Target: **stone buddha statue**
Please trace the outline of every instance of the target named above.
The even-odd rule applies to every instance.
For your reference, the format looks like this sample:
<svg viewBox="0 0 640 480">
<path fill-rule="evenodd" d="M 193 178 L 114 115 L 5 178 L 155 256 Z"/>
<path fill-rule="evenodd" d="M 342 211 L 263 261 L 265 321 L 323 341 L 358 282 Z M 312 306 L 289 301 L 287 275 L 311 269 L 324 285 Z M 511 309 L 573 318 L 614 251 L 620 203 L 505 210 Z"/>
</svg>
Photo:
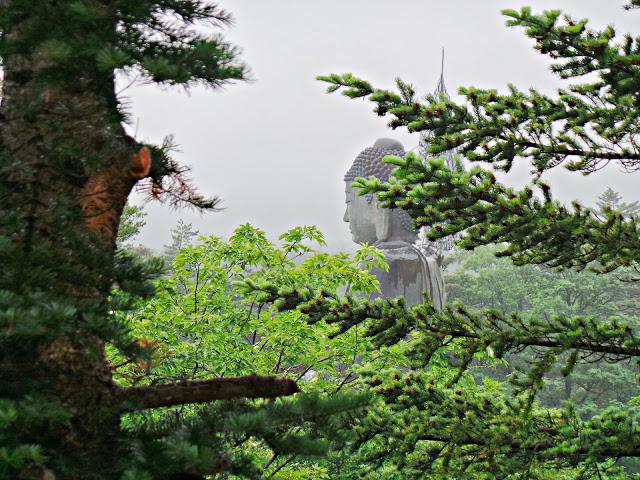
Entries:
<svg viewBox="0 0 640 480">
<path fill-rule="evenodd" d="M 381 138 L 360 153 L 345 176 L 346 188 L 346 210 L 343 221 L 348 222 L 354 242 L 371 244 L 383 251 L 389 265 L 389 271 L 385 272 L 378 269 L 373 271 L 380 283 L 381 295 L 375 294 L 374 298 L 378 296 L 389 297 L 404 296 L 407 305 L 423 303 L 425 291 L 435 307 L 440 310 L 445 302 L 444 283 L 440 264 L 443 259 L 434 252 L 425 252 L 417 247 L 418 232 L 415 228 L 412 220 L 403 210 L 378 208 L 374 195 L 370 194 L 361 197 L 351 185 L 356 177 L 368 177 L 373 176 L 383 181 L 387 181 L 394 167 L 383 162 L 383 158 L 388 155 L 405 156 L 404 148 L 399 142 L 391 139 Z"/>
</svg>

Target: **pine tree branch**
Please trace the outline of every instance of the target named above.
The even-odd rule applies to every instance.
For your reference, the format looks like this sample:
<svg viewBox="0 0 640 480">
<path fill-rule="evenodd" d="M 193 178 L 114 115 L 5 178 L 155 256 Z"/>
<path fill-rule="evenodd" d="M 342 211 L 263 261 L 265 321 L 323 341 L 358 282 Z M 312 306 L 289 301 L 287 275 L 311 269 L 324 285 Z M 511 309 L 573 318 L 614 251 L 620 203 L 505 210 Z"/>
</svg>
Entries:
<svg viewBox="0 0 640 480">
<path fill-rule="evenodd" d="M 460 348 L 456 357 L 458 373 L 450 383 L 455 384 L 466 370 L 477 353 L 486 352 L 490 357 L 503 358 L 510 353 L 518 353 L 529 347 L 539 347 L 546 350 L 524 375 L 514 375 L 511 381 L 519 392 L 530 391 L 532 400 L 540 387 L 540 381 L 557 361 L 562 360 L 561 353 L 572 353 L 563 370 L 567 376 L 578 363 L 589 363 L 598 357 L 614 361 L 640 357 L 640 332 L 629 323 L 615 317 L 604 320 L 586 317 L 557 315 L 543 320 L 529 319 L 516 314 L 506 314 L 493 310 L 481 312 L 472 311 L 459 304 L 445 307 L 441 312 L 428 303 L 407 308 L 402 298 L 391 299 L 381 298 L 371 301 L 350 297 L 339 298 L 326 292 L 315 294 L 307 289 L 278 288 L 272 284 L 254 288 L 261 300 L 279 305 L 279 310 L 296 309 L 307 316 L 310 323 L 324 322 L 339 327 L 329 336 L 339 336 L 358 324 L 366 327 L 365 336 L 370 337 L 374 347 L 393 345 L 411 338 L 408 354 L 413 360 L 414 365 L 421 368 L 428 365 L 436 352 L 450 350 L 452 342 Z"/>
<path fill-rule="evenodd" d="M 640 457 L 640 446 L 636 445 L 623 445 L 615 447 L 611 446 L 601 449 L 596 449 L 590 446 L 575 447 L 568 451 L 564 451 L 557 449 L 559 442 L 548 441 L 528 442 L 517 440 L 505 440 L 502 442 L 496 442 L 495 439 L 488 439 L 480 436 L 456 438 L 455 442 L 453 442 L 451 436 L 434 432 L 430 432 L 419 435 L 419 440 L 426 441 L 442 442 L 449 444 L 454 443 L 458 446 L 465 445 L 470 445 L 482 447 L 490 447 L 495 448 L 496 446 L 505 447 L 515 454 L 521 454 L 525 451 L 531 452 L 538 458 L 543 459 L 547 456 L 545 453 L 551 450 L 550 458 L 566 457 L 576 458 L 575 457 L 595 455 L 601 459 L 621 457 Z M 544 433 L 558 435 L 560 434 L 556 431 L 550 431 Z"/>
<path fill-rule="evenodd" d="M 621 267 L 633 266 L 640 262 L 640 223 L 637 217 L 606 208 L 598 212 L 575 203 L 569 208 L 554 200 L 547 185 L 537 182 L 538 194 L 530 187 L 517 191 L 498 183 L 492 172 L 475 166 L 467 171 L 452 171 L 440 160 L 434 159 L 424 162 L 413 153 L 408 153 L 405 158 L 389 157 L 385 161 L 397 166 L 392 181 L 383 184 L 378 179 L 356 179 L 355 186 L 360 189 L 360 194 L 376 193 L 381 206 L 389 208 L 402 208 L 413 218 L 418 226 L 430 226 L 428 237 L 433 240 L 451 235 L 464 234 L 457 244 L 465 249 L 496 243 L 509 243 L 499 256 L 510 256 L 515 264 L 545 264 L 552 267 L 582 269 L 588 266 L 601 272 L 609 272 Z"/>
<path fill-rule="evenodd" d="M 599 77 L 590 83 L 585 82 L 561 89 L 552 97 L 533 90 L 523 93 L 511 85 L 507 94 L 500 94 L 495 90 L 460 88 L 459 92 L 466 100 L 461 104 L 430 94 L 425 102 L 417 101 L 414 89 L 399 79 L 395 91 L 374 88 L 371 84 L 350 74 L 321 76 L 317 78 L 329 84 L 328 92 L 342 91 L 349 98 L 366 98 L 376 105 L 374 112 L 381 116 L 390 115 L 389 127 L 405 127 L 411 132 L 431 132 L 429 153 L 438 154 L 455 148 L 470 160 L 488 162 L 496 168 L 508 171 L 516 158 L 529 158 L 538 174 L 564 163 L 569 170 L 578 170 L 586 174 L 594 172 L 614 160 L 628 170 L 640 170 L 640 146 L 637 135 L 640 112 L 632 98 L 636 95 L 634 87 L 640 77 L 637 59 L 640 49 L 629 34 L 620 44 L 615 42 L 616 31 L 610 26 L 600 31 L 588 30 L 586 21 L 561 20 L 561 11 L 553 10 L 534 15 L 526 6 L 521 11 L 505 10 L 509 26 L 525 27 L 525 34 L 536 41 L 536 49 L 552 58 L 552 71 L 562 78 L 583 78 L 589 74 Z"/>
<path fill-rule="evenodd" d="M 291 379 L 279 377 L 250 375 L 252 376 L 217 378 L 200 381 L 182 381 L 171 384 L 145 386 L 120 389 L 119 396 L 124 411 L 133 411 L 151 408 L 165 407 L 195 403 L 204 403 L 216 400 L 227 400 L 241 398 L 274 398 L 291 395 L 299 391 L 297 384 Z"/>
<path fill-rule="evenodd" d="M 464 468 L 467 461 L 457 462 L 466 457 L 471 463 L 484 464 L 494 462 L 499 457 L 510 473 L 526 470 L 530 464 L 546 463 L 552 468 L 573 465 L 578 461 L 598 462 L 621 457 L 640 457 L 640 445 L 637 433 L 638 417 L 633 406 L 621 411 L 618 407 L 606 409 L 588 420 L 582 420 L 571 407 L 564 410 L 552 410 L 528 407 L 529 401 L 524 397 L 503 396 L 499 393 L 462 385 L 452 389 L 437 386 L 442 382 L 441 375 L 426 379 L 424 370 L 405 373 L 396 370 L 382 371 L 371 369 L 361 372 L 363 380 L 382 400 L 384 407 L 371 411 L 367 419 L 363 421 L 363 429 L 357 442 L 360 446 L 381 435 L 386 440 L 370 452 L 373 459 L 384 453 L 386 460 L 403 462 L 408 457 L 415 457 L 423 468 L 431 468 L 442 456 L 456 459 L 454 469 Z"/>
<path fill-rule="evenodd" d="M 481 343 L 483 348 L 491 346 L 497 355 L 520 350 L 524 347 L 533 346 L 563 350 L 578 350 L 587 354 L 598 353 L 617 358 L 640 357 L 640 335 L 636 328 L 615 317 L 603 320 L 577 316 L 571 317 L 560 315 L 544 320 L 526 319 L 514 313 L 506 314 L 493 310 L 474 312 L 459 304 L 445 307 L 441 313 L 428 303 L 407 308 L 402 298 L 391 299 L 383 298 L 370 301 L 348 296 L 340 299 L 324 292 L 316 296 L 307 291 L 279 291 L 276 287 L 262 286 L 260 292 L 263 300 L 282 302 L 280 310 L 297 309 L 307 315 L 311 323 L 323 322 L 340 327 L 330 335 L 336 336 L 346 332 L 354 326 L 364 324 L 367 328 L 365 336 L 371 337 L 375 346 L 390 345 L 403 340 L 413 331 L 417 331 L 430 341 L 436 341 L 439 349 L 446 346 L 446 338 L 466 339 Z"/>
<path fill-rule="evenodd" d="M 295 454 L 294 454 L 290 456 L 270 474 L 267 478 L 267 479 L 271 479 L 288 464 L 292 461 L 294 460 L 297 455 Z"/>
</svg>

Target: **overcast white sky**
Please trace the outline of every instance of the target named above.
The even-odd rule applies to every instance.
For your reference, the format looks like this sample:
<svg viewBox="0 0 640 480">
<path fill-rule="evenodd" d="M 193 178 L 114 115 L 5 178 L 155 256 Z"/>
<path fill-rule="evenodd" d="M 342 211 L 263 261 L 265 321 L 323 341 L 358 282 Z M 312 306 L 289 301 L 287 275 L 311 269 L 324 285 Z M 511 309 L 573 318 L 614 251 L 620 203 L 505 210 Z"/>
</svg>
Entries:
<svg viewBox="0 0 640 480">
<path fill-rule="evenodd" d="M 242 48 L 242 57 L 251 68 L 253 82 L 234 85 L 215 91 L 194 88 L 189 94 L 146 86 L 135 86 L 127 90 L 139 138 L 157 142 L 172 133 L 181 150 L 176 157 L 192 167 L 193 181 L 203 193 L 222 197 L 224 212 L 203 214 L 151 203 L 146 206 L 148 223 L 138 241 L 157 250 L 170 241 L 169 232 L 179 217 L 192 223 L 201 233 L 228 236 L 238 224 L 249 222 L 275 236 L 294 225 L 315 224 L 325 233 L 331 250 L 352 249 L 348 226 L 341 221 L 344 209 L 343 175 L 357 154 L 381 136 L 399 139 L 408 150 L 418 144 L 418 137 L 386 128 L 386 120 L 371 113 L 372 104 L 324 93 L 326 86 L 315 80 L 317 74 L 352 72 L 380 87 L 391 87 L 396 75 L 415 84 L 422 94 L 433 90 L 439 77 L 441 47 L 446 49 L 445 79 L 452 94 L 462 85 L 503 88 L 510 82 L 521 88 L 535 87 L 550 93 L 559 83 L 549 71 L 547 60 L 532 50 L 532 43 L 521 31 L 505 27 L 500 10 L 529 4 L 536 10 L 559 8 L 575 17 L 588 17 L 595 27 L 613 23 L 620 32 L 640 33 L 637 28 L 640 13 L 622 11 L 623 0 L 292 0 L 221 0 L 220 4 L 233 13 L 235 24 L 225 32 L 227 39 Z M 548 176 L 559 199 L 591 202 L 609 185 L 622 193 L 627 200 L 640 199 L 639 173 L 627 174 L 613 168 L 586 178 L 558 171 Z M 509 182 L 519 185 L 526 181 L 526 164 L 511 174 Z"/>
</svg>

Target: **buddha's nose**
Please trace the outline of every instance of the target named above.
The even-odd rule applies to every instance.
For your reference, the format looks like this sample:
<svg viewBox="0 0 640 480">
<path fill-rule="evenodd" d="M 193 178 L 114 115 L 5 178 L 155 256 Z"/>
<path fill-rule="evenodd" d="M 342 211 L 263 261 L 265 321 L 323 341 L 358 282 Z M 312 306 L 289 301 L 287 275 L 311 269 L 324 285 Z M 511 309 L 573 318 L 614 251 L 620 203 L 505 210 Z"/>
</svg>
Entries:
<svg viewBox="0 0 640 480">
<path fill-rule="evenodd" d="M 349 218 L 349 212 L 348 208 L 344 210 L 346 211 L 345 212 L 343 217 L 343 221 L 348 223 L 350 221 Z"/>
</svg>

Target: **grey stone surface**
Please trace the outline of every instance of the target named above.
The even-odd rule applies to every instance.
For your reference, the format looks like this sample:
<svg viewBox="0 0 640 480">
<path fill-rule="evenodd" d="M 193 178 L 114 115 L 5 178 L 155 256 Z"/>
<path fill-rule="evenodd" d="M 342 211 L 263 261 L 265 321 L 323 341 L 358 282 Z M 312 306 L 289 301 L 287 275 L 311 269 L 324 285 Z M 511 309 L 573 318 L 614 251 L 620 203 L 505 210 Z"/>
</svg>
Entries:
<svg viewBox="0 0 640 480">
<path fill-rule="evenodd" d="M 403 296 L 408 305 L 423 303 L 423 293 L 427 292 L 435 307 L 441 309 L 445 301 L 445 291 L 439 257 L 426 255 L 415 244 L 418 238 L 418 233 L 408 215 L 401 210 L 377 208 L 376 200 L 372 195 L 360 196 L 351 185 L 355 178 L 374 176 L 383 181 L 388 179 L 393 167 L 383 162 L 385 155 L 404 155 L 404 149 L 400 143 L 391 139 L 379 139 L 372 147 L 368 147 L 360 153 L 345 176 L 346 211 L 343 220 L 349 223 L 353 241 L 357 243 L 367 243 L 375 246 L 383 251 L 389 264 L 389 271 L 385 272 L 377 269 L 373 272 L 381 283 L 381 296 L 388 297 Z"/>
</svg>

